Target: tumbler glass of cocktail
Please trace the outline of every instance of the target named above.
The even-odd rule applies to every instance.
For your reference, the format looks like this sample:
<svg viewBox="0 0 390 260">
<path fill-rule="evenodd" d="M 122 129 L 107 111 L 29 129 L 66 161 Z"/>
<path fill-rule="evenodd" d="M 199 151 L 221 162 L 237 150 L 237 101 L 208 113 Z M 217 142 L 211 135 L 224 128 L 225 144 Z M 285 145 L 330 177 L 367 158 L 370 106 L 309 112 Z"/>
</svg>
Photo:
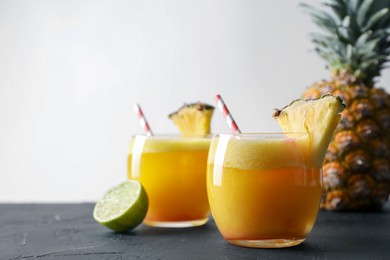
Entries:
<svg viewBox="0 0 390 260">
<path fill-rule="evenodd" d="M 321 195 L 321 167 L 312 165 L 308 134 L 293 134 L 271 133 L 269 134 L 226 134 L 216 135 L 211 141 L 208 161 L 207 178 L 208 197 L 213 217 L 220 232 L 227 241 L 240 246 L 264 248 L 295 246 L 304 241 L 313 227 L 319 210 Z"/>
<path fill-rule="evenodd" d="M 149 198 L 149 208 L 145 219 L 144 224 L 157 227 L 189 227 L 202 225 L 206 223 L 209 217 L 210 211 L 207 197 L 206 184 L 206 180 L 207 158 L 210 141 L 210 137 L 185 137 L 177 135 L 156 135 L 152 136 L 142 135 L 137 135 L 132 138 L 128 160 L 128 178 L 140 181 L 147 193 Z"/>
</svg>

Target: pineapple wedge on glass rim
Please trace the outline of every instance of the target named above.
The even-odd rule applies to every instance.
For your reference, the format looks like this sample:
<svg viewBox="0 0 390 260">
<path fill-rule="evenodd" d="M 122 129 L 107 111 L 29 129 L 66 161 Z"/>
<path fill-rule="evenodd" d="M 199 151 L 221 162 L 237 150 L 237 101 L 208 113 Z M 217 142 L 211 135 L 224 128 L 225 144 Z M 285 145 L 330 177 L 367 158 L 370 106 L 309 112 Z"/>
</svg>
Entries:
<svg viewBox="0 0 390 260">
<path fill-rule="evenodd" d="M 199 102 L 194 103 L 185 104 L 176 111 L 172 113 L 168 116 L 178 128 L 183 136 L 204 136 L 210 134 L 211 128 L 211 121 L 214 111 L 214 107 L 205 103 Z"/>
<path fill-rule="evenodd" d="M 340 98 L 330 95 L 326 95 L 318 99 L 309 99 L 305 100 L 299 99 L 292 102 L 287 106 L 282 109 L 277 109 L 273 115 L 275 119 L 286 134 L 291 133 L 307 133 L 307 146 L 310 153 L 309 157 L 313 166 L 317 168 L 321 168 L 326 152 L 334 131 L 340 121 L 340 113 L 344 110 L 345 106 Z"/>
<path fill-rule="evenodd" d="M 323 1 L 322 7 L 318 8 L 305 4 L 303 8 L 311 17 L 314 23 L 320 27 L 322 32 L 311 35 L 315 50 L 320 57 L 324 59 L 331 71 L 330 79 L 315 83 L 305 91 L 303 98 L 319 98 L 327 92 L 341 97 L 346 105 L 340 123 L 337 127 L 326 154 L 323 166 L 323 189 L 322 208 L 332 211 L 361 210 L 378 210 L 388 201 L 390 192 L 390 96 L 384 89 L 376 88 L 376 79 L 389 61 L 390 47 L 390 0 L 360 0 L 356 1 L 334 0 Z"/>
</svg>

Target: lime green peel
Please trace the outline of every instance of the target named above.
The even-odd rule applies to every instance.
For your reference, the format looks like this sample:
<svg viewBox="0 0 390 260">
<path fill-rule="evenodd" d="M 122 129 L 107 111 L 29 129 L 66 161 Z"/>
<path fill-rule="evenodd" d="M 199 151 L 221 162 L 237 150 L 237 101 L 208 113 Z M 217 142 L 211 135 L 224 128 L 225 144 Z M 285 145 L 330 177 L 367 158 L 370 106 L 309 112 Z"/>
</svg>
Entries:
<svg viewBox="0 0 390 260">
<path fill-rule="evenodd" d="M 116 232 L 124 232 L 133 229 L 142 223 L 146 215 L 148 207 L 148 198 L 144 188 L 138 181 L 132 180 L 128 180 L 112 188 L 105 193 L 102 199 L 97 202 L 94 209 L 93 216 L 96 221 L 102 225 Z"/>
</svg>

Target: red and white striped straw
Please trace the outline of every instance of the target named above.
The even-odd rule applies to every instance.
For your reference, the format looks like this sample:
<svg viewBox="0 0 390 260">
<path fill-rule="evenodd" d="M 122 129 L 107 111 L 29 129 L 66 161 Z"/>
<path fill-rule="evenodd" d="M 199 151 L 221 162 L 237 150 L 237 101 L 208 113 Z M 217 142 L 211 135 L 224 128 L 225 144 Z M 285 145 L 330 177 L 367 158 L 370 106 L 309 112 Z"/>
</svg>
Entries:
<svg viewBox="0 0 390 260">
<path fill-rule="evenodd" d="M 152 136 L 153 134 L 153 133 L 150 127 L 142 110 L 139 104 L 135 103 L 133 106 L 134 111 L 138 117 L 141 127 L 143 128 L 146 133 L 147 136 Z"/>
<path fill-rule="evenodd" d="M 235 135 L 236 134 L 240 134 L 241 132 L 234 119 L 232 115 L 228 109 L 221 96 L 220 95 L 216 95 L 215 99 L 217 103 L 218 108 L 219 108 L 225 118 L 228 125 Z"/>
</svg>

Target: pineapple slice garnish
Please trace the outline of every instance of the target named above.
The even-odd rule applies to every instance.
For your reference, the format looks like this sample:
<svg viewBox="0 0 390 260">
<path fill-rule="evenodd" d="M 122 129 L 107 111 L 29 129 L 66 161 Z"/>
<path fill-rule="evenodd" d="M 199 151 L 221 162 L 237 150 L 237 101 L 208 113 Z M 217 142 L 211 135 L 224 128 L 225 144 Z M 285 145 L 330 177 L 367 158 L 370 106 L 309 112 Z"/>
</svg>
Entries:
<svg viewBox="0 0 390 260">
<path fill-rule="evenodd" d="M 214 111 L 214 107 L 210 105 L 199 102 L 194 103 L 185 104 L 176 111 L 170 114 L 169 117 L 179 129 L 179 130 L 183 136 L 204 136 L 210 133 L 212 116 Z"/>
<path fill-rule="evenodd" d="M 327 94 L 318 99 L 296 100 L 282 109 L 277 109 L 273 116 L 281 127 L 284 133 L 307 133 L 309 138 L 309 142 L 311 153 L 311 157 L 315 166 L 321 167 L 328 147 L 334 132 L 341 118 L 341 112 L 344 110 L 345 106 L 341 98 Z"/>
</svg>

